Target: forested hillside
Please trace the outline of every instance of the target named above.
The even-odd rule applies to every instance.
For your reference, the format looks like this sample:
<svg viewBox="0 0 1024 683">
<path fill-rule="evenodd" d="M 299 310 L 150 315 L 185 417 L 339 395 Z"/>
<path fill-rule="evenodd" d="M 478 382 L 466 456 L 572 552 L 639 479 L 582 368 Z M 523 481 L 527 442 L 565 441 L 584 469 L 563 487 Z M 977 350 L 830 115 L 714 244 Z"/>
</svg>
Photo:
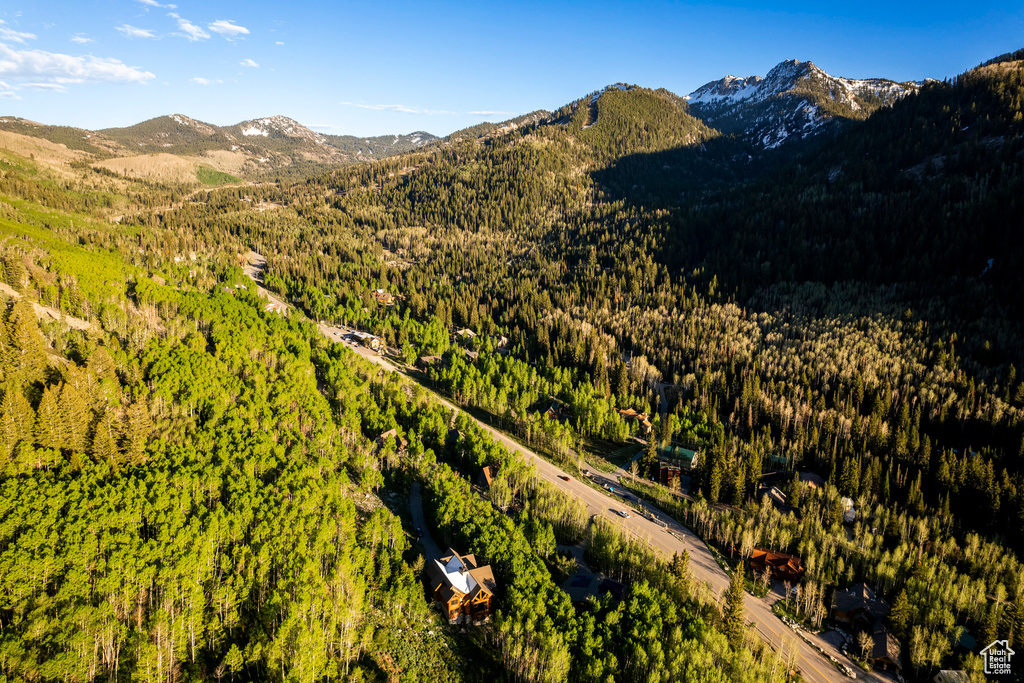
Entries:
<svg viewBox="0 0 1024 683">
<path fill-rule="evenodd" d="M 754 543 L 820 556 L 809 576 L 826 590 L 867 578 L 891 600 L 904 592 L 911 606 L 897 632 L 911 642 L 909 661 L 919 675 L 956 661 L 956 633 L 1016 633 L 1024 591 L 1015 552 L 1024 548 L 1024 442 L 1018 208 L 1022 190 L 1022 72 L 1018 65 L 1006 62 L 923 88 L 831 138 L 754 156 L 743 142 L 707 128 L 669 95 L 630 87 L 608 89 L 504 136 L 448 146 L 280 187 L 220 194 L 213 204 L 164 216 L 163 223 L 190 241 L 242 239 L 268 255 L 268 284 L 320 319 L 332 319 L 380 334 L 406 358 L 445 353 L 445 362 L 429 376 L 457 401 L 482 410 L 523 438 L 541 438 L 553 458 L 607 454 L 633 430 L 615 408 L 668 409 L 655 425 L 659 439 L 687 442 L 706 452 L 689 488 L 709 503 L 750 504 L 764 472 L 814 470 L 827 482 L 820 529 L 803 525 L 780 537 L 744 515 L 717 521 L 716 528 L 748 528 Z M 866 528 L 881 529 L 877 546 L 815 544 L 845 535 L 840 519 L 828 511 L 841 494 L 855 500 Z M 969 609 L 922 589 L 927 572 L 980 582 Z M 462 362 L 444 331 L 466 327 L 476 332 L 477 362 Z M 244 196 L 289 202 L 288 211 L 256 216 L 242 210 Z M 554 400 L 568 407 L 568 422 L 548 422 L 540 416 Z M 378 287 L 402 296 L 396 306 L 379 306 L 371 294 Z M 1000 561 L 979 563 L 973 558 L 987 539 Z M 500 357 L 491 338 L 509 337 L 508 355 Z"/>
<path fill-rule="evenodd" d="M 74 181 L 4 151 L 0 197 L 0 513 L 0 676 L 9 681 L 352 680 L 627 680 L 786 681 L 790 663 L 758 642 L 737 618 L 725 618 L 712 598 L 691 580 L 684 557 L 669 563 L 609 527 L 590 526 L 581 505 L 538 480 L 534 468 L 499 446 L 465 416 L 457 417 L 407 380 L 385 375 L 351 351 L 322 337 L 300 311 L 286 316 L 267 311 L 237 264 L 247 244 L 224 230 L 234 222 L 277 220 L 229 191 L 198 197 L 197 206 L 154 216 L 140 198 L 162 205 L 175 191 L 83 171 Z M 413 482 L 424 487 L 428 518 L 444 540 L 493 564 L 501 590 L 493 623 L 472 632 L 443 623 L 429 605 L 422 579 L 425 558 L 411 531 L 407 494 Z M 630 586 L 625 600 L 607 599 L 577 611 L 558 586 L 569 569 L 553 544 L 588 539 L 588 561 Z M 484 465 L 500 467 L 494 507 L 464 483 Z M 141 218 L 130 225 L 110 221 L 111 211 L 136 211 Z M 408 449 L 377 437 L 394 428 Z"/>
</svg>

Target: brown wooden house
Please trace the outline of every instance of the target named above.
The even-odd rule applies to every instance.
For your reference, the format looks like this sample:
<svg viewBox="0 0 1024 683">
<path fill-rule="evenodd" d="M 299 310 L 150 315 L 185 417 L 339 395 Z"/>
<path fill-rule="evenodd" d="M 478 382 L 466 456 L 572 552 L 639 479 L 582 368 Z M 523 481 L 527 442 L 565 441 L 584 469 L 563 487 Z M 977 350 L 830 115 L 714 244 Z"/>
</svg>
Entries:
<svg viewBox="0 0 1024 683">
<path fill-rule="evenodd" d="M 777 580 L 794 582 L 798 582 L 802 577 L 805 570 L 799 557 L 763 549 L 754 549 L 750 558 L 750 567 L 755 572 L 763 572 L 765 568 L 769 568 L 773 577 Z"/>
<path fill-rule="evenodd" d="M 402 453 L 408 448 L 408 443 L 405 438 L 399 435 L 396 427 L 380 434 L 377 438 L 375 442 L 378 450 L 383 447 L 387 440 L 391 437 L 395 442 L 396 452 Z"/>
<path fill-rule="evenodd" d="M 647 413 L 641 413 L 631 408 L 626 409 L 619 409 L 618 412 L 626 422 L 631 422 L 636 421 L 638 424 L 638 432 L 643 438 L 651 434 L 652 426 Z"/>
<path fill-rule="evenodd" d="M 482 468 L 481 472 L 477 479 L 477 485 L 485 489 L 489 490 L 493 482 L 499 471 L 499 466 L 489 465 Z"/>
<path fill-rule="evenodd" d="M 663 461 L 659 461 L 658 478 L 658 482 L 663 485 L 669 487 L 675 487 L 680 485 L 680 477 L 681 471 L 680 467 L 672 465 Z"/>
<path fill-rule="evenodd" d="M 496 605 L 496 583 L 490 566 L 478 567 L 475 556 L 471 554 L 461 556 L 449 547 L 448 555 L 438 560 L 434 560 L 428 569 L 429 586 L 433 600 L 440 605 L 442 612 L 450 623 L 481 623 L 489 619 Z"/>
</svg>

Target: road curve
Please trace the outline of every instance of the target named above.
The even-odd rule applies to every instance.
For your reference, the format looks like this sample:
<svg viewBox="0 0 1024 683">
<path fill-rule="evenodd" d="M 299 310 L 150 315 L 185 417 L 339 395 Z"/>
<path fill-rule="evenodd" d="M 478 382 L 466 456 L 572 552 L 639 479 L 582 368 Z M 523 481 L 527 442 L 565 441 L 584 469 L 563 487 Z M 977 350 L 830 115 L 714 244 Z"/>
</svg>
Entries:
<svg viewBox="0 0 1024 683">
<path fill-rule="evenodd" d="M 640 505 L 662 522 L 664 527 L 636 513 L 625 519 L 614 512 L 624 508 L 621 498 L 597 490 L 583 483 L 506 435 L 467 413 L 479 426 L 507 448 L 522 455 L 536 464 L 539 475 L 559 489 L 582 500 L 589 514 L 601 516 L 647 542 L 653 548 L 667 557 L 686 551 L 690 558 L 690 570 L 695 578 L 706 583 L 716 597 L 722 596 L 729 583 L 729 577 L 717 563 L 706 545 L 692 532 L 658 509 L 645 503 Z M 766 602 L 745 593 L 745 605 L 749 621 L 761 639 L 774 649 L 788 656 L 794 646 L 797 650 L 796 665 L 807 683 L 841 683 L 850 681 L 823 656 L 799 638 L 774 615 Z M 349 344 L 353 351 L 388 371 L 403 374 L 383 357 L 360 344 Z M 318 329 L 327 339 L 343 344 L 353 329 L 318 322 Z M 435 400 L 453 411 L 465 412 L 428 387 Z M 275 303 L 279 301 L 261 287 L 259 292 Z M 252 277 L 259 271 L 251 268 L 246 273 Z"/>
</svg>

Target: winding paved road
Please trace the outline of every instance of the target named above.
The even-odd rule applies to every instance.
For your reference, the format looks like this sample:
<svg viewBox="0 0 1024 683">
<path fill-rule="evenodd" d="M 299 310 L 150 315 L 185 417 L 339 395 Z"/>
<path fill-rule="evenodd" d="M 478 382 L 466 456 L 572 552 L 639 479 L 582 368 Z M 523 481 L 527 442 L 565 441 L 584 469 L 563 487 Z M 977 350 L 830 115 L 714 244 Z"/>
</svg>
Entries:
<svg viewBox="0 0 1024 683">
<path fill-rule="evenodd" d="M 637 514 L 622 519 L 615 511 L 625 508 L 620 498 L 595 489 L 573 477 L 501 432 L 470 415 L 478 425 L 502 445 L 534 462 L 540 476 L 564 492 L 583 500 L 589 514 L 601 516 L 647 542 L 654 549 L 667 557 L 686 551 L 690 558 L 690 569 L 696 579 L 705 582 L 717 598 L 723 595 L 729 583 L 729 577 L 717 563 L 706 545 L 692 532 L 658 509 L 645 503 L 640 504 L 663 523 L 665 527 Z M 823 656 L 800 639 L 772 613 L 767 601 L 745 594 L 745 604 L 749 621 L 763 641 L 787 657 L 795 646 L 797 653 L 796 665 L 807 683 L 849 683 L 850 679 L 840 672 Z M 327 338 L 338 343 L 348 343 L 352 350 L 390 372 L 402 372 L 383 357 L 360 344 L 353 344 L 347 340 L 353 329 L 320 323 L 317 328 Z M 428 389 L 441 404 L 454 411 L 464 412 L 449 401 Z M 874 675 L 858 672 L 860 680 L 884 680 Z M 251 277 L 259 271 L 246 269 Z"/>
</svg>

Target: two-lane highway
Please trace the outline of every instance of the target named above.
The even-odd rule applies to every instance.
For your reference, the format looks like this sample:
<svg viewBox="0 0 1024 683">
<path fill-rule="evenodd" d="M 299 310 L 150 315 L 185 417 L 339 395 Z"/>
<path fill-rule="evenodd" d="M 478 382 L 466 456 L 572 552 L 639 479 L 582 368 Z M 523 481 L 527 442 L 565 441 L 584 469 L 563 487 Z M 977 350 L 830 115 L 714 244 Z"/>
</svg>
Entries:
<svg viewBox="0 0 1024 683">
<path fill-rule="evenodd" d="M 582 500 L 590 515 L 600 515 L 647 542 L 654 549 L 667 557 L 686 551 L 690 558 L 690 569 L 695 579 L 706 583 L 716 597 L 722 596 L 729 583 L 729 577 L 718 565 L 707 546 L 695 535 L 666 514 L 648 505 L 644 505 L 664 526 L 635 513 L 624 519 L 616 514 L 616 510 L 629 510 L 620 497 L 597 490 L 570 475 L 503 433 L 470 415 L 478 425 L 500 443 L 535 463 L 539 475 L 566 493 Z M 805 680 L 811 683 L 844 683 L 850 680 L 835 668 L 826 658 L 801 640 L 773 614 L 765 601 L 746 594 L 745 601 L 748 617 L 762 640 L 786 658 L 796 649 L 796 664 Z M 348 342 L 352 350 L 390 372 L 401 372 L 383 357 L 361 345 Z M 320 323 L 317 328 L 327 338 L 337 343 L 346 343 L 354 330 Z M 453 411 L 464 412 L 449 401 L 428 388 L 435 400 Z M 251 278 L 259 273 L 259 267 L 246 270 Z M 261 289 L 260 293 L 277 302 L 269 293 Z"/>
<path fill-rule="evenodd" d="M 666 557 L 686 551 L 690 558 L 690 569 L 695 578 L 706 583 L 717 598 L 723 595 L 730 578 L 721 568 L 706 545 L 694 534 L 661 511 L 645 503 L 640 504 L 666 526 L 661 525 L 636 513 L 618 496 L 597 490 L 549 462 L 507 435 L 470 415 L 483 430 L 504 446 L 535 463 L 539 475 L 567 494 L 581 499 L 590 515 L 599 515 L 637 536 Z M 748 594 L 745 599 L 748 618 L 763 641 L 786 657 L 796 648 L 796 664 L 805 680 L 811 683 L 839 683 L 850 680 L 820 654 L 801 640 L 773 614 L 765 602 Z M 391 372 L 401 372 L 380 355 L 359 344 L 349 344 L 355 352 Z M 326 337 L 343 344 L 353 330 L 347 328 L 320 324 L 319 329 Z M 434 399 L 453 411 L 465 412 L 441 396 L 432 391 Z M 625 510 L 631 514 L 628 518 L 619 517 L 616 510 Z"/>
</svg>

